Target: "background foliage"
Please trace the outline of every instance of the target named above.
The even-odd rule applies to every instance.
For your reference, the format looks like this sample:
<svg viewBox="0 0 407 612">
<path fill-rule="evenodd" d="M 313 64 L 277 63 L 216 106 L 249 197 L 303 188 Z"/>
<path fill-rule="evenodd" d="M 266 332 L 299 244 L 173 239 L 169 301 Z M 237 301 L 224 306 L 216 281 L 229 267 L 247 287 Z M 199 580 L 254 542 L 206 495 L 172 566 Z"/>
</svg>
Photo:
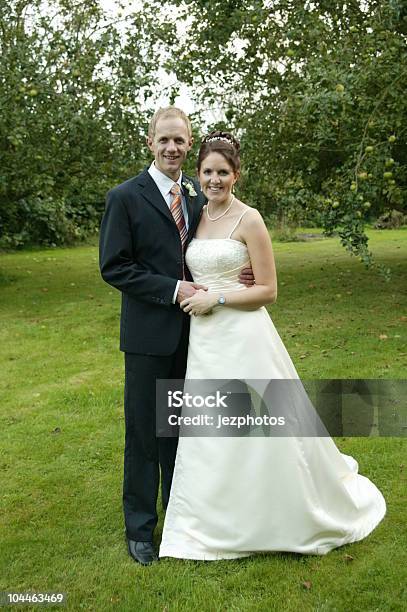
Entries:
<svg viewBox="0 0 407 612">
<path fill-rule="evenodd" d="M 169 93 L 168 102 L 173 102 L 181 85 L 189 85 L 198 110 L 192 118 L 197 128 L 228 127 L 242 138 L 244 171 L 239 194 L 256 207 L 275 225 L 319 224 L 329 233 L 338 231 L 343 245 L 369 262 L 364 223 L 387 214 L 392 224 L 402 225 L 406 210 L 407 150 L 406 55 L 407 9 L 403 0 L 366 0 L 303 2 L 295 0 L 183 0 L 173 0 L 162 7 L 154 0 L 145 0 L 142 11 L 117 13 L 111 20 L 97 0 L 76 3 L 54 0 L 45 4 L 40 0 L 1 0 L 0 121 L 1 156 L 0 185 L 0 246 L 16 246 L 32 242 L 64 243 L 97 230 L 106 189 L 137 172 L 147 159 L 143 144 L 146 123 L 162 91 L 158 69 L 176 76 L 176 85 Z M 215 109 L 220 120 L 208 125 L 208 110 Z"/>
<path fill-rule="evenodd" d="M 117 182 L 129 177 L 143 162 L 142 137 L 144 133 L 144 116 L 140 109 L 144 93 L 150 86 L 148 76 L 153 70 L 153 56 L 146 53 L 154 32 L 148 12 L 132 15 L 123 22 L 118 16 L 112 23 L 95 0 L 81 2 L 29 0 L 4 1 L 0 3 L 2 31 L 0 73 L 0 139 L 1 143 L 0 200 L 1 246 L 18 246 L 29 242 L 64 243 L 93 232 L 98 228 L 106 190 Z"/>
<path fill-rule="evenodd" d="M 187 80 L 201 95 L 202 102 L 218 104 L 225 109 L 225 125 L 242 135 L 245 173 L 244 196 L 276 221 L 297 223 L 301 220 L 322 224 L 328 233 L 338 229 L 343 245 L 368 260 L 367 241 L 363 231 L 365 220 L 379 216 L 391 208 L 406 210 L 407 110 L 405 91 L 407 79 L 406 45 L 407 23 L 407 5 L 401 1 L 329 2 L 266 1 L 240 0 L 236 2 L 190 0 L 181 4 L 191 24 L 188 47 L 181 40 L 177 53 L 179 60 L 174 67 L 181 81 Z"/>
</svg>

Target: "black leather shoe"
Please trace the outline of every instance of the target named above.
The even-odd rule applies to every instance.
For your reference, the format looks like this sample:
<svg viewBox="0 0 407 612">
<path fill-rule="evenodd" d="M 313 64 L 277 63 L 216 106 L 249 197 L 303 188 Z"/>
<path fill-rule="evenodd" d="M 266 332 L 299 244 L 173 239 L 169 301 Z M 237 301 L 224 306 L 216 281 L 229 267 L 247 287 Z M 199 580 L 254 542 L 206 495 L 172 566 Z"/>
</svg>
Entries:
<svg viewBox="0 0 407 612">
<path fill-rule="evenodd" d="M 151 542 L 137 541 L 127 539 L 127 543 L 129 555 L 137 562 L 143 565 L 149 565 L 156 561 L 158 561 L 158 557 L 155 551 Z"/>
</svg>

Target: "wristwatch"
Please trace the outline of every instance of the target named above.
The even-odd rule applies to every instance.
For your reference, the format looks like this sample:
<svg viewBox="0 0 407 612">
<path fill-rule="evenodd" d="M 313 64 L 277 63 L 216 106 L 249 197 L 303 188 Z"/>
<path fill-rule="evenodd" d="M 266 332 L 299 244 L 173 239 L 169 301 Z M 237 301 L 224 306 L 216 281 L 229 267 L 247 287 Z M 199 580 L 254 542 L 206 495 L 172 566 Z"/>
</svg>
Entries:
<svg viewBox="0 0 407 612">
<path fill-rule="evenodd" d="M 218 299 L 217 302 L 220 305 L 224 305 L 226 302 L 225 296 L 222 294 L 221 294 Z"/>
</svg>

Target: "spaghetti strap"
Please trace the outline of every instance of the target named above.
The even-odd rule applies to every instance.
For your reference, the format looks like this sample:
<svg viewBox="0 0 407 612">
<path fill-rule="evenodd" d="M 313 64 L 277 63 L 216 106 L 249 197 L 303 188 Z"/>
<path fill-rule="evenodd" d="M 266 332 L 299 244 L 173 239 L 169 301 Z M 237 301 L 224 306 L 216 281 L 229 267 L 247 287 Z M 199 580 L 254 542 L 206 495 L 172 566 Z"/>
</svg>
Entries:
<svg viewBox="0 0 407 612">
<path fill-rule="evenodd" d="M 234 225 L 232 229 L 227 238 L 227 239 L 231 239 L 232 234 L 233 234 L 243 217 L 249 209 L 248 207 L 247 209 L 243 211 L 243 212 L 240 216 L 237 221 Z"/>
</svg>

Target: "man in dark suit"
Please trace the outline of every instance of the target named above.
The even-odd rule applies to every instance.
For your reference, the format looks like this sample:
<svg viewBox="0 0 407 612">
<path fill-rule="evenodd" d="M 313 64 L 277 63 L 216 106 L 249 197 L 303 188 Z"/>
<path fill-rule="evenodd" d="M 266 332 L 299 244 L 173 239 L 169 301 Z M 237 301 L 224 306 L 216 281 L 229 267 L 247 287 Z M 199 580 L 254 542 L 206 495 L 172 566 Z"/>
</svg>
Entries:
<svg viewBox="0 0 407 612">
<path fill-rule="evenodd" d="M 202 286 L 194 283 L 184 264 L 184 252 L 197 227 L 204 200 L 198 185 L 194 180 L 183 175 L 180 169 L 193 143 L 190 121 L 180 109 L 169 107 L 157 111 L 150 122 L 147 144 L 154 156 L 153 164 L 137 176 L 112 189 L 107 195 L 107 205 L 100 232 L 100 268 L 103 279 L 122 292 L 120 347 L 125 353 L 125 436 L 123 502 L 127 541 L 129 554 L 139 563 L 148 564 L 157 559 L 153 546 L 153 532 L 157 522 L 156 505 L 161 471 L 163 508 L 168 502 L 177 446 L 177 438 L 156 438 L 155 423 L 155 411 L 156 379 L 181 379 L 185 377 L 189 327 L 189 318 L 178 305 Z"/>
<path fill-rule="evenodd" d="M 190 121 L 183 111 L 174 107 L 157 110 L 150 123 L 147 144 L 154 156 L 153 164 L 137 176 L 112 189 L 107 195 L 107 205 L 100 232 L 100 268 L 103 279 L 122 292 L 120 347 L 125 354 L 125 433 L 123 503 L 128 551 L 134 560 L 146 566 L 158 558 L 153 547 L 153 532 L 157 522 L 156 505 L 161 471 L 162 500 L 164 509 L 168 503 L 177 445 L 177 438 L 156 438 L 156 379 L 183 379 L 185 375 L 189 332 L 189 316 L 179 307 L 179 303 L 204 287 L 194 282 L 184 264 L 184 253 L 197 228 L 204 202 L 204 198 L 196 181 L 183 175 L 181 169 L 193 142 Z M 254 284 L 251 270 L 243 270 L 239 279 L 247 285 Z"/>
</svg>

